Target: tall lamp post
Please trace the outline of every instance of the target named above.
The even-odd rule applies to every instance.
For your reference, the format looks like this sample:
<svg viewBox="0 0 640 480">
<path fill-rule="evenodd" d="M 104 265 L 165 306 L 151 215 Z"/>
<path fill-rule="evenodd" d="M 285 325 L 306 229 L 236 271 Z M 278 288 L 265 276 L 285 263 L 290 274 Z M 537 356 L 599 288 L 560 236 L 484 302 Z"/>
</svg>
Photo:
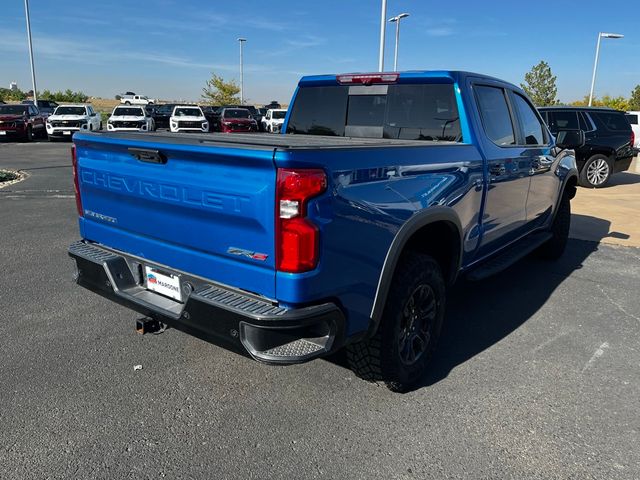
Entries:
<svg viewBox="0 0 640 480">
<path fill-rule="evenodd" d="M 240 45 L 240 103 L 244 105 L 244 91 L 243 70 L 243 45 L 247 40 L 244 38 L 238 38 L 238 41 Z"/>
<path fill-rule="evenodd" d="M 394 60 L 394 71 L 398 71 L 398 60 L 399 40 L 400 24 L 400 20 L 409 16 L 409 13 L 402 13 L 387 20 L 391 23 L 396 23 L 395 49 Z"/>
<path fill-rule="evenodd" d="M 382 0 L 381 18 L 380 29 L 379 57 L 378 68 L 380 72 L 384 71 L 384 61 L 385 39 L 386 28 L 387 6 L 387 0 Z"/>
<path fill-rule="evenodd" d="M 593 71 L 592 78 L 591 86 L 589 98 L 589 106 L 592 106 L 595 82 L 598 63 L 599 58 L 600 44 L 602 38 L 619 39 L 625 37 L 621 34 L 611 33 L 605 33 L 601 32 L 598 34 L 598 38 L 596 51 Z"/>
<path fill-rule="evenodd" d="M 25 5 L 26 25 L 27 29 L 28 43 L 30 60 L 32 83 L 33 93 L 33 97 L 34 105 L 38 106 L 37 105 L 37 95 L 36 82 L 34 62 L 33 53 L 31 33 L 30 19 L 29 6 L 28 0 L 24 0 Z"/>
</svg>

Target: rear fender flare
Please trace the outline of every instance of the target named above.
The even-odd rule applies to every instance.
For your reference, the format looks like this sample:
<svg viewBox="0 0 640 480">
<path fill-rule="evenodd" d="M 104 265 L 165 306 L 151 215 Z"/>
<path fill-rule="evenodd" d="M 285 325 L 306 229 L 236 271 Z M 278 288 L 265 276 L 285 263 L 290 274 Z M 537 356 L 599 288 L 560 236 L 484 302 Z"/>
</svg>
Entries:
<svg viewBox="0 0 640 480">
<path fill-rule="evenodd" d="M 371 312 L 370 324 L 366 334 L 367 339 L 373 336 L 377 330 L 380 323 L 392 280 L 402 254 L 407 244 L 414 234 L 422 228 L 434 223 L 444 221 L 454 225 L 458 233 L 457 257 L 452 262 L 452 270 L 448 276 L 450 284 L 454 282 L 460 267 L 463 242 L 461 223 L 457 214 L 451 207 L 435 206 L 413 215 L 408 221 L 403 224 L 396 234 L 389 248 L 381 271 Z"/>
</svg>

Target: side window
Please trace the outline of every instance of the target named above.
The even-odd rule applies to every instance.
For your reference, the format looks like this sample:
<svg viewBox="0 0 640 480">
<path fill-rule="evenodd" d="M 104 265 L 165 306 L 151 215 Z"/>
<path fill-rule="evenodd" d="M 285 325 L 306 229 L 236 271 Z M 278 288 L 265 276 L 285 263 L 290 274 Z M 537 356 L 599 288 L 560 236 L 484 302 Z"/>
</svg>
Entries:
<svg viewBox="0 0 640 480">
<path fill-rule="evenodd" d="M 550 130 L 555 133 L 559 130 L 574 129 L 580 129 L 581 127 L 578 118 L 577 112 L 573 111 L 556 111 L 554 112 L 549 112 L 551 120 L 550 124 Z"/>
<path fill-rule="evenodd" d="M 29 115 L 32 116 L 36 115 L 36 114 L 35 110 L 33 106 L 29 105 L 28 110 Z"/>
<path fill-rule="evenodd" d="M 594 130 L 594 129 L 591 123 L 587 117 L 585 113 L 581 112 L 578 113 L 579 122 L 580 130 L 581 128 L 585 132 Z"/>
<path fill-rule="evenodd" d="M 605 125 L 608 130 L 617 131 L 630 131 L 629 123 L 626 119 L 623 113 L 619 112 L 607 112 L 599 111 L 595 112 L 595 116 Z"/>
<path fill-rule="evenodd" d="M 542 115 L 543 120 L 548 126 L 550 125 L 550 121 L 549 118 L 550 112 L 544 111 L 540 111 L 541 117 Z"/>
<path fill-rule="evenodd" d="M 513 96 L 516 110 L 520 119 L 523 138 L 526 145 L 542 145 L 546 144 L 543 126 L 535 112 L 534 108 L 520 95 L 514 92 Z"/>
<path fill-rule="evenodd" d="M 476 92 L 477 100 L 483 123 L 484 128 L 488 138 L 498 145 L 503 146 L 515 145 L 515 136 L 512 121 L 506 99 L 504 90 L 501 88 L 486 86 L 476 86 Z"/>
</svg>

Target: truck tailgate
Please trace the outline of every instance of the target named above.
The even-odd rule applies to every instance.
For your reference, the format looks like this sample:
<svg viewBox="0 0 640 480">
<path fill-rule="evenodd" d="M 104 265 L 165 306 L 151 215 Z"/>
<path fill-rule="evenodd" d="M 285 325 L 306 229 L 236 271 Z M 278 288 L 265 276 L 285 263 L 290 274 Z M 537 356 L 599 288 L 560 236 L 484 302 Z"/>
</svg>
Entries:
<svg viewBox="0 0 640 480">
<path fill-rule="evenodd" d="M 271 298 L 275 298 L 275 267 L 274 230 L 276 174 L 273 160 L 274 150 L 267 146 L 241 147 L 187 142 L 165 141 L 160 137 L 136 135 L 109 135 L 88 133 L 75 135 L 79 183 L 83 212 L 80 222 L 82 238 L 149 260 L 150 264 L 183 271 Z"/>
</svg>

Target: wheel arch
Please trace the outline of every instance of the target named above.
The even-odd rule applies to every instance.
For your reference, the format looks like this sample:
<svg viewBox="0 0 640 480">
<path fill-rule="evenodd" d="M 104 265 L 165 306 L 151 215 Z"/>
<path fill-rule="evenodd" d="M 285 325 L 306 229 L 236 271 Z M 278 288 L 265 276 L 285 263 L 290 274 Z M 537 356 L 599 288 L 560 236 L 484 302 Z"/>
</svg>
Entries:
<svg viewBox="0 0 640 480">
<path fill-rule="evenodd" d="M 413 215 L 397 232 L 388 250 L 380 275 L 371 313 L 371 318 L 367 337 L 374 335 L 379 326 L 391 283 L 403 253 L 409 250 L 432 255 L 440 265 L 447 284 L 454 284 L 460 267 L 462 251 L 462 230 L 461 223 L 457 214 L 451 207 L 435 206 Z"/>
</svg>

